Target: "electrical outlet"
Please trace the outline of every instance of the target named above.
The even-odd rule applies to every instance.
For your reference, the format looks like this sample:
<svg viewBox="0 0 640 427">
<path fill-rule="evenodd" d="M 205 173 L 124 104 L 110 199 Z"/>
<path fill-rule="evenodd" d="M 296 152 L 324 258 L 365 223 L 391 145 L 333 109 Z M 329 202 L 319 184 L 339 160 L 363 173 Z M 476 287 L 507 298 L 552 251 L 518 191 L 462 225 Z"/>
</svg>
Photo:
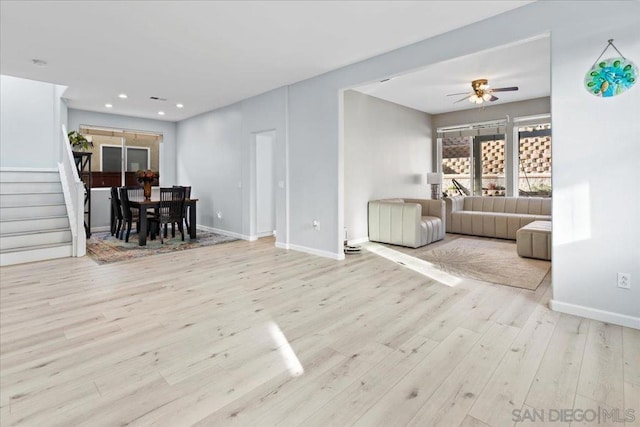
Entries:
<svg viewBox="0 0 640 427">
<path fill-rule="evenodd" d="M 631 284 L 630 283 L 631 278 L 629 273 L 623 273 L 619 272 L 617 275 L 617 286 L 620 288 L 626 289 L 630 289 Z"/>
<path fill-rule="evenodd" d="M 320 222 L 317 220 L 313 220 L 313 228 L 316 230 L 320 230 Z"/>
</svg>

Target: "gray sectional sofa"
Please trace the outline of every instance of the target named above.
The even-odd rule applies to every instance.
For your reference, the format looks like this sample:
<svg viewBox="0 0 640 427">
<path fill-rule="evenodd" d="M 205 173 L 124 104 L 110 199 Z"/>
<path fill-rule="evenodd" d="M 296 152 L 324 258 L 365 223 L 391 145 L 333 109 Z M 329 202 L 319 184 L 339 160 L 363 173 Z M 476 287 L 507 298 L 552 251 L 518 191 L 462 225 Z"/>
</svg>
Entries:
<svg viewBox="0 0 640 427">
<path fill-rule="evenodd" d="M 368 218 L 369 240 L 377 242 L 387 243 L 415 248 L 443 239 L 445 234 L 445 203 L 441 200 L 413 199 L 387 199 L 370 201 L 368 205 Z"/>
<path fill-rule="evenodd" d="M 551 198 L 545 198 L 461 196 L 456 196 L 445 199 L 446 209 L 446 232 L 497 238 L 516 240 L 516 234 L 519 229 L 534 221 L 551 221 Z"/>
</svg>

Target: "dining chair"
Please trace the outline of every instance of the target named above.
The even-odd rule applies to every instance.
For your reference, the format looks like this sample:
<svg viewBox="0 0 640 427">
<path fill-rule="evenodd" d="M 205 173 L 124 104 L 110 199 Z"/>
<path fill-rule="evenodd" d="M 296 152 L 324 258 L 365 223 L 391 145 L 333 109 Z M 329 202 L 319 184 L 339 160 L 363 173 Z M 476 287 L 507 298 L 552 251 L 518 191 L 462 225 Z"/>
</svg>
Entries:
<svg viewBox="0 0 640 427">
<path fill-rule="evenodd" d="M 119 238 L 122 240 L 125 230 L 125 224 L 126 226 L 126 233 L 125 242 L 128 242 L 133 222 L 136 221 L 136 233 L 139 229 L 137 209 L 135 209 L 136 213 L 135 216 L 129 203 L 129 192 L 127 187 L 122 187 L 119 189 L 120 195 L 121 207 L 123 220 L 122 229 Z"/>
<path fill-rule="evenodd" d="M 185 203 L 184 207 L 184 211 L 183 220 L 187 230 L 190 230 L 190 225 L 188 221 L 190 207 Z M 171 188 L 184 188 L 185 192 L 185 200 L 191 198 L 191 186 L 179 186 L 175 185 Z M 172 235 L 174 235 L 174 225 L 172 225 Z"/>
<path fill-rule="evenodd" d="M 122 212 L 121 203 L 118 193 L 118 187 L 111 187 L 111 206 L 112 212 L 111 233 L 112 237 L 114 235 L 118 237 L 123 224 L 123 216 Z"/>
<path fill-rule="evenodd" d="M 122 188 L 125 188 L 129 197 L 129 200 L 134 200 L 136 201 L 144 199 L 144 190 L 143 186 L 137 185 L 135 186 L 126 186 Z M 132 215 L 134 219 L 138 217 L 139 213 L 138 212 L 138 208 L 131 208 Z"/>
<path fill-rule="evenodd" d="M 178 223 L 178 228 L 181 233 L 182 241 L 184 241 L 184 232 L 183 221 L 184 211 L 185 189 L 181 187 L 176 188 L 160 188 L 160 200 L 158 208 L 155 214 L 148 217 L 150 224 L 157 225 L 157 229 L 160 235 L 161 243 L 164 243 L 163 234 L 166 238 L 168 224 Z M 162 229 L 164 224 L 164 234 Z"/>
<path fill-rule="evenodd" d="M 128 194 L 129 198 L 129 200 L 143 200 L 144 198 L 144 188 L 141 186 L 126 186 L 122 188 L 125 188 Z"/>
</svg>

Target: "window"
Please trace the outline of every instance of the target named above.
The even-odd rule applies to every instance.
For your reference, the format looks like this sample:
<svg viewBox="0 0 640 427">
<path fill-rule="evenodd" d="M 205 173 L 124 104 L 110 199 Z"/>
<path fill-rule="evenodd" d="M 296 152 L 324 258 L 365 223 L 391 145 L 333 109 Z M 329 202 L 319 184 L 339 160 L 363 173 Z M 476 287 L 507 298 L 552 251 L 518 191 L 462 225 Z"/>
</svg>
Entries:
<svg viewBox="0 0 640 427">
<path fill-rule="evenodd" d="M 101 155 L 102 163 L 101 167 L 98 171 L 109 172 L 121 172 L 121 164 L 122 150 L 120 146 L 111 146 L 104 144 L 100 146 L 101 150 L 102 150 Z"/>
<path fill-rule="evenodd" d="M 511 195 L 523 197 L 533 196 L 540 197 L 551 197 L 552 191 L 551 172 L 552 164 L 550 115 L 545 114 L 537 116 L 519 117 L 514 119 L 513 132 L 507 133 L 507 121 L 488 122 L 442 128 L 437 129 L 438 153 L 444 178 L 443 191 L 448 195 L 469 194 L 487 196 L 502 196 Z"/>
<path fill-rule="evenodd" d="M 93 188 L 129 185 L 138 185 L 135 173 L 139 170 L 151 169 L 160 172 L 160 166 L 159 157 L 162 134 L 147 132 L 111 129 L 88 126 L 80 126 L 80 133 L 91 138 L 94 146 L 92 150 L 92 184 Z M 160 185 L 157 181 L 152 185 Z"/>
<path fill-rule="evenodd" d="M 125 171 L 128 172 L 135 172 L 140 169 L 144 170 L 149 168 L 150 149 L 146 147 L 134 147 L 126 146 L 125 159 L 122 159 L 122 147 L 118 146 L 110 146 L 102 143 L 101 148 L 101 172 L 121 172 L 123 160 L 126 166 Z"/>
</svg>

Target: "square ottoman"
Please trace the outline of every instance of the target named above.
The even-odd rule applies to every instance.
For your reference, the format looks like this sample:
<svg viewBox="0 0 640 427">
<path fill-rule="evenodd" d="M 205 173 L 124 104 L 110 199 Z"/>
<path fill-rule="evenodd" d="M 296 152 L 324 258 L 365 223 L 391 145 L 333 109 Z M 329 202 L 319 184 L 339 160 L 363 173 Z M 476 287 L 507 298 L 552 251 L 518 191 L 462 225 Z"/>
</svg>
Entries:
<svg viewBox="0 0 640 427">
<path fill-rule="evenodd" d="M 524 257 L 546 260 L 551 260 L 551 245 L 552 221 L 534 221 L 519 229 L 516 233 L 517 252 L 519 256 Z"/>
</svg>

